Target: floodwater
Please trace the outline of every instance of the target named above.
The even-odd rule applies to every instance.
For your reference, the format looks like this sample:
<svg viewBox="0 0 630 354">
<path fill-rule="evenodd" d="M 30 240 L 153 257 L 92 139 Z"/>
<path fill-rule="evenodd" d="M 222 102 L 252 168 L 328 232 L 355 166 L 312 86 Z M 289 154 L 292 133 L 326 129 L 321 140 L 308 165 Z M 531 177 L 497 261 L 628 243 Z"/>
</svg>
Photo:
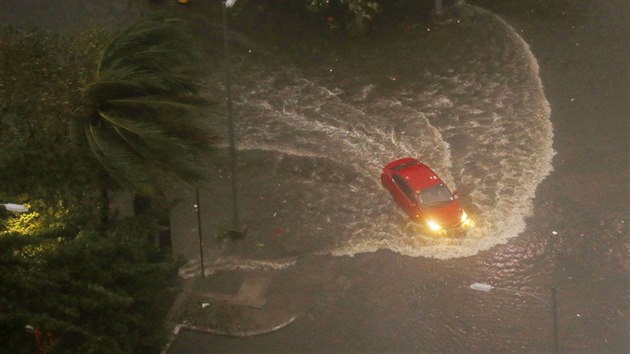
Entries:
<svg viewBox="0 0 630 354">
<path fill-rule="evenodd" d="M 299 63 L 262 59 L 254 53 L 235 55 L 233 72 L 240 152 L 241 205 L 249 236 L 237 246 L 206 246 L 214 257 L 208 270 L 243 268 L 278 269 L 276 294 L 303 313 L 299 321 L 277 333 L 245 339 L 210 337 L 183 331 L 174 344 L 173 351 L 268 352 L 552 352 L 553 346 L 551 287 L 557 288 L 558 344 L 562 352 L 621 353 L 629 348 L 627 203 L 628 197 L 627 93 L 628 21 L 627 5 L 620 1 L 606 4 L 559 2 L 555 6 L 526 1 L 510 7 L 488 1 L 481 5 L 505 11 L 503 19 L 483 10 L 470 8 L 454 23 L 405 27 L 395 38 L 384 36 Z M 435 238 L 408 222 L 379 184 L 379 171 L 386 162 L 404 156 L 416 157 L 430 165 L 453 189 L 459 189 L 463 203 L 478 225 L 463 238 Z M 203 229 L 213 230 L 230 221 L 227 164 L 202 189 L 202 203 L 216 220 L 204 220 Z M 522 293 L 500 290 L 484 293 L 468 288 L 477 281 Z"/>
<path fill-rule="evenodd" d="M 434 33 L 415 30 L 403 34 L 396 43 L 365 44 L 350 48 L 323 65 L 319 73 L 311 67 L 308 74 L 294 66 L 284 65 L 263 66 L 257 58 L 237 57 L 232 65 L 237 78 L 233 88 L 240 154 L 239 181 L 242 185 L 244 220 L 252 228 L 248 237 L 254 241 L 266 224 L 289 230 L 289 234 L 276 242 L 261 238 L 269 252 L 280 256 L 289 243 L 295 255 L 315 253 L 347 256 L 387 249 L 401 255 L 445 259 L 471 256 L 517 236 L 525 227 L 525 218 L 531 215 L 536 186 L 551 172 L 553 134 L 549 108 L 538 74 L 538 64 L 524 41 L 499 18 L 479 9 L 469 8 L 457 23 L 431 27 Z M 407 156 L 416 157 L 433 168 L 452 189 L 457 189 L 464 205 L 477 225 L 463 237 L 453 238 L 438 237 L 409 222 L 380 185 L 380 171 L 387 162 Z M 206 195 L 216 195 L 225 189 L 220 171 L 204 190 Z M 436 61 L 438 56 L 448 56 L 450 60 Z"/>
</svg>

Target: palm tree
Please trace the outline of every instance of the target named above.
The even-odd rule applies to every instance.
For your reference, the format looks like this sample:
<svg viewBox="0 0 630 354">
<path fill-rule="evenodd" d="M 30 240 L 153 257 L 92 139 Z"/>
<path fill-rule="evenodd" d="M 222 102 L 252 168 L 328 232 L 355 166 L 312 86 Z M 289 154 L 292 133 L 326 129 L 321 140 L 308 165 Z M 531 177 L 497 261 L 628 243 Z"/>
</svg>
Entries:
<svg viewBox="0 0 630 354">
<path fill-rule="evenodd" d="M 193 38 L 182 21 L 174 19 L 153 19 L 133 26 L 117 35 L 104 50 L 98 62 L 94 80 L 85 88 L 85 95 L 89 100 L 91 112 L 85 121 L 81 122 L 89 148 L 102 168 L 100 175 L 101 187 L 101 221 L 106 223 L 108 198 L 107 191 L 114 181 L 142 196 L 153 197 L 163 196 L 165 187 L 174 179 L 190 182 L 200 181 L 206 174 L 206 165 L 203 161 L 204 154 L 208 152 L 213 141 L 206 124 L 211 102 L 200 94 L 202 87 L 200 79 L 203 75 L 200 52 L 194 44 Z"/>
</svg>

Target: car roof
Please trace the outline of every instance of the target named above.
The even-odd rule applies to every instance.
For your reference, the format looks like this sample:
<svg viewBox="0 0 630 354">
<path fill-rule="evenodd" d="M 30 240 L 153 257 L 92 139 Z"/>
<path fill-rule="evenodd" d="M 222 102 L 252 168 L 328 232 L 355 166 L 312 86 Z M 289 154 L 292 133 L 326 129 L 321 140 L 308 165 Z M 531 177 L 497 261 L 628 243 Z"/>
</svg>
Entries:
<svg viewBox="0 0 630 354">
<path fill-rule="evenodd" d="M 412 189 L 417 190 L 425 189 L 436 185 L 443 184 L 443 181 L 429 167 L 415 159 L 409 158 L 405 158 L 393 162 L 387 165 L 386 168 L 391 169 L 394 173 L 399 174 L 406 180 Z"/>
</svg>

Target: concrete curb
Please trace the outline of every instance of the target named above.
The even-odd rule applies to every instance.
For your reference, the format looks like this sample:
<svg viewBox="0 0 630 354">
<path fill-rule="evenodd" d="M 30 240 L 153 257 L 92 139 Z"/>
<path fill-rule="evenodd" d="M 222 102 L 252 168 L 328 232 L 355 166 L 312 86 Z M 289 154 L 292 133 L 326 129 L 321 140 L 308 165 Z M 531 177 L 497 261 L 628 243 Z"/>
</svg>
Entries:
<svg viewBox="0 0 630 354">
<path fill-rule="evenodd" d="M 237 337 L 247 337 L 267 334 L 274 332 L 283 328 L 294 322 L 300 315 L 294 315 L 286 321 L 278 325 L 268 329 L 263 329 L 255 331 L 227 332 L 202 327 L 183 324 L 176 324 L 169 336 L 169 340 L 161 352 L 161 354 L 167 354 L 171 346 L 181 329 L 185 329 L 197 332 L 215 335 Z"/>
<path fill-rule="evenodd" d="M 273 308 L 265 308 L 267 304 L 266 293 L 272 281 L 273 275 L 267 272 L 254 274 L 248 273 L 242 280 L 238 291 L 233 294 L 218 293 L 213 291 L 197 290 L 196 285 L 198 281 L 206 281 L 206 279 L 180 277 L 181 290 L 174 301 L 168 314 L 166 323 L 169 334 L 168 341 L 161 353 L 166 354 L 182 329 L 213 335 L 233 337 L 248 337 L 266 334 L 282 329 L 295 321 L 302 314 Z M 209 304 L 213 303 L 220 306 L 226 306 L 233 311 L 246 311 L 251 315 L 254 310 L 254 316 L 260 321 L 249 322 L 242 322 L 243 318 L 239 317 L 232 317 L 227 319 L 228 326 L 224 328 L 216 328 L 212 324 L 186 323 L 190 321 L 195 323 L 200 317 L 181 316 L 182 313 L 187 313 L 191 305 L 200 299 L 195 297 L 200 297 Z M 251 330 L 244 328 L 248 324 L 254 324 Z M 208 304 L 201 302 L 202 308 Z M 235 327 L 228 324 L 237 324 Z M 197 304 L 192 306 L 197 309 Z M 229 330 L 231 326 L 234 330 Z"/>
</svg>

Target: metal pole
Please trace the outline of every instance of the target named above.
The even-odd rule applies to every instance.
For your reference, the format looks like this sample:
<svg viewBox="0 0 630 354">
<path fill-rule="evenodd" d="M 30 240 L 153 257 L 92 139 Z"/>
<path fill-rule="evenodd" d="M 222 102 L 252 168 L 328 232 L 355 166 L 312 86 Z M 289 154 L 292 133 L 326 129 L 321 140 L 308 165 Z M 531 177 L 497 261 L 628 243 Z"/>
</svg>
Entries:
<svg viewBox="0 0 630 354">
<path fill-rule="evenodd" d="M 559 353 L 558 332 L 557 317 L 556 296 L 556 289 L 555 287 L 551 287 L 552 299 L 552 307 L 551 305 L 552 311 L 553 323 L 554 345 L 554 353 L 557 354 Z"/>
<path fill-rule="evenodd" d="M 234 123 L 233 121 L 232 108 L 231 83 L 230 78 L 230 64 L 229 41 L 229 32 L 227 24 L 227 6 L 225 2 L 222 2 L 223 12 L 224 42 L 225 75 L 227 99 L 228 120 L 229 134 L 230 165 L 233 211 L 233 227 L 236 232 L 240 229 L 240 221 L 238 201 L 237 176 L 236 166 L 237 160 Z"/>
<path fill-rule="evenodd" d="M 200 210 L 199 192 L 199 188 L 196 188 L 196 201 L 195 208 L 197 212 L 198 230 L 199 248 L 201 264 L 201 276 L 205 278 L 205 270 L 203 246 L 202 231 L 201 227 Z"/>
</svg>

